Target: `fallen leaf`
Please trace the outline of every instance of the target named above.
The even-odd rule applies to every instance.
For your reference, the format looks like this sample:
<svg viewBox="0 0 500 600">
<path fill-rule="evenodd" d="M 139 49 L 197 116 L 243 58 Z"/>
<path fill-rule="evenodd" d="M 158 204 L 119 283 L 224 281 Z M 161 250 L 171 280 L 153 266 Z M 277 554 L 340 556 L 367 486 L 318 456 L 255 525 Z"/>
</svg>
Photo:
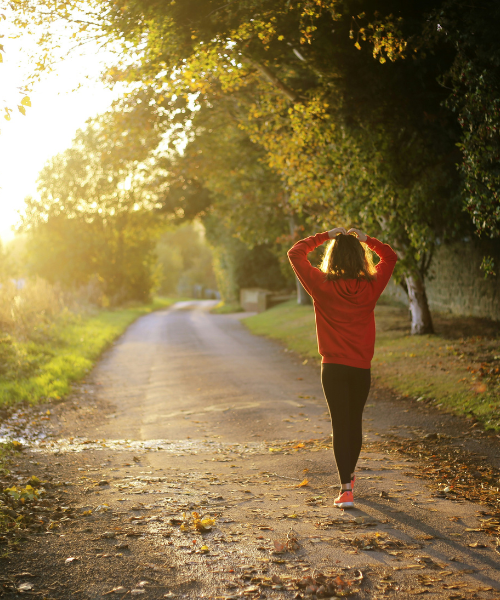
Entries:
<svg viewBox="0 0 500 600">
<path fill-rule="evenodd" d="M 244 595 L 257 593 L 258 592 L 260 591 L 258 586 L 250 586 L 246 588 L 244 588 L 243 593 Z"/>
<path fill-rule="evenodd" d="M 104 532 L 101 536 L 101 538 L 106 539 L 112 539 L 116 537 L 116 533 L 107 531 L 109 532 Z"/>
<path fill-rule="evenodd" d="M 362 516 L 358 517 L 355 517 L 354 522 L 357 524 L 374 524 L 377 522 L 373 517 L 369 516 Z"/>
<path fill-rule="evenodd" d="M 111 593 L 120 594 L 125 594 L 127 593 L 127 589 L 126 588 L 122 586 L 119 586 L 105 593 L 104 595 L 113 594 Z"/>
</svg>

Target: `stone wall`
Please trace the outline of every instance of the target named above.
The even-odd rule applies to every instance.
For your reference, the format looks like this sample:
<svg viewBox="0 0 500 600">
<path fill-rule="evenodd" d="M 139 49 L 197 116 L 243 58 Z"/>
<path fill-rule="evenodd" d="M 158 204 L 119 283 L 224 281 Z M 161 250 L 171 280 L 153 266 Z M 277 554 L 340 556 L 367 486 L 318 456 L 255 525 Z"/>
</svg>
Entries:
<svg viewBox="0 0 500 600">
<path fill-rule="evenodd" d="M 483 256 L 487 254 L 495 256 L 497 271 L 500 275 L 500 256 L 497 245 L 492 242 L 466 242 L 441 246 L 435 254 L 426 285 L 428 298 L 431 310 L 446 312 L 458 315 L 482 317 L 500 321 L 500 276 L 492 279 L 486 280 L 480 267 Z M 383 295 L 408 304 L 407 297 L 403 289 L 391 280 Z"/>
</svg>

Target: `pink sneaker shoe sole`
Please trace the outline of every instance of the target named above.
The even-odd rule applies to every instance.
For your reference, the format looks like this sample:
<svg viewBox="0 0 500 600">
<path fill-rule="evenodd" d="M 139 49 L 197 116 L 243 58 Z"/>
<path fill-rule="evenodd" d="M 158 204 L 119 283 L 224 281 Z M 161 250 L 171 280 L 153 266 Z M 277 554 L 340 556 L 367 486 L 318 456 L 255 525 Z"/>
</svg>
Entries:
<svg viewBox="0 0 500 600">
<path fill-rule="evenodd" d="M 344 509 L 345 508 L 352 508 L 354 507 L 354 503 L 352 502 L 344 502 L 338 503 L 334 501 L 334 506 L 340 508 Z"/>
</svg>

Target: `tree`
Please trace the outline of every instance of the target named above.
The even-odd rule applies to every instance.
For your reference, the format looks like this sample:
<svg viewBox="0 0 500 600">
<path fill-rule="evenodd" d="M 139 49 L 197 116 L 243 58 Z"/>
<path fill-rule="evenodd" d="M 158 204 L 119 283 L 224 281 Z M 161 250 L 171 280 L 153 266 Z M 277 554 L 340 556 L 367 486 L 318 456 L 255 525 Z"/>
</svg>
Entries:
<svg viewBox="0 0 500 600">
<path fill-rule="evenodd" d="M 22 228 L 28 235 L 31 270 L 51 281 L 58 281 L 68 287 L 82 286 L 94 279 L 98 279 L 111 303 L 120 303 L 127 300 L 148 298 L 154 282 L 153 275 L 154 251 L 160 220 L 157 213 L 160 204 L 152 189 L 151 182 L 157 176 L 150 159 L 150 154 L 161 140 L 161 132 L 148 107 L 146 95 L 140 92 L 125 103 L 117 103 L 108 113 L 88 122 L 87 128 L 78 132 L 71 148 L 51 159 L 40 173 L 37 198 L 27 198 Z"/>
<path fill-rule="evenodd" d="M 413 333 L 431 332 L 432 324 L 425 294 L 425 278 L 436 244 L 461 234 L 464 226 L 457 216 L 460 204 L 460 184 L 455 168 L 460 132 L 456 119 L 443 106 L 450 92 L 436 82 L 439 77 L 450 72 L 455 56 L 445 42 L 430 56 L 423 51 L 423 35 L 433 14 L 453 3 L 429 0 L 416 4 L 384 0 L 293 2 L 286 0 L 246 0 L 220 5 L 211 0 L 187 0 L 175 3 L 158 3 L 141 0 L 118 1 L 111 4 L 97 1 L 91 6 L 103 32 L 122 43 L 122 59 L 108 76 L 110 81 L 128 81 L 153 87 L 158 105 L 189 104 L 188 97 L 200 107 L 231 106 L 228 112 L 262 153 L 268 168 L 279 179 L 281 189 L 289 199 L 288 209 L 306 218 L 310 226 L 329 226 L 340 219 L 361 226 L 393 243 L 402 258 L 399 269 L 409 295 Z M 180 107 L 177 116 L 190 132 L 192 113 Z M 191 198 L 208 202 L 201 183 Z"/>
<path fill-rule="evenodd" d="M 206 241 L 203 226 L 198 222 L 170 228 L 163 233 L 157 243 L 156 252 L 160 272 L 159 277 L 159 292 L 166 294 L 176 294 L 180 284 L 191 289 L 195 284 L 204 288 L 216 289 L 215 277 L 212 266 L 212 253 Z"/>
<path fill-rule="evenodd" d="M 201 106 L 190 116 L 189 141 L 182 151 L 173 156 L 165 169 L 168 185 L 162 206 L 171 213 L 192 216 L 196 213 L 201 217 L 207 232 L 207 238 L 213 248 L 214 260 L 220 293 L 226 302 L 236 302 L 239 297 L 239 288 L 256 286 L 271 289 L 281 289 L 289 285 L 289 268 L 279 268 L 279 254 L 284 254 L 282 245 L 276 242 L 287 232 L 287 213 L 289 209 L 279 179 L 265 164 L 263 152 L 242 131 L 233 115 L 234 103 L 222 96 L 218 102 Z M 169 140 L 175 145 L 172 135 Z"/>
<path fill-rule="evenodd" d="M 446 49 L 453 57 L 450 68 L 441 74 L 441 82 L 451 91 L 446 103 L 456 117 L 461 128 L 460 140 L 457 144 L 462 154 L 459 167 L 463 180 L 463 195 L 465 207 L 472 219 L 478 235 L 483 237 L 498 238 L 500 234 L 500 46 L 498 38 L 498 23 L 500 19 L 500 5 L 496 2 L 487 0 L 479 4 L 472 4 L 459 0 L 447 0 L 432 16 L 422 35 L 422 46 L 435 54 Z M 494 275 L 495 264 L 491 256 L 486 255 L 482 265 L 486 275 Z"/>
<path fill-rule="evenodd" d="M 140 2 L 128 3 L 125 11 L 108 14 L 111 31 L 132 43 L 144 42 L 137 63 L 116 75 L 134 80 L 148 80 L 162 72 L 161 83 L 170 77 L 169 88 L 178 96 L 196 92 L 199 105 L 218 103 L 222 95 L 232 98 L 238 110 L 232 111 L 253 142 L 264 148 L 267 164 L 279 177 L 290 198 L 291 207 L 308 216 L 310 224 L 331 225 L 330 218 L 340 216 L 390 240 L 403 258 L 401 264 L 412 313 L 412 331 L 419 334 L 433 331 L 425 293 L 425 278 L 437 240 L 451 238 L 460 231 L 455 218 L 459 201 L 458 179 L 455 173 L 457 129 L 440 106 L 446 94 L 435 80 L 447 59 L 421 56 L 411 61 L 395 60 L 404 56 L 406 44 L 404 37 L 420 32 L 425 15 L 435 4 L 423 4 L 419 10 L 398 8 L 396 19 L 390 14 L 397 6 L 391 2 L 378 2 L 381 13 L 360 14 L 359 3 L 319 2 L 313 6 L 283 2 L 244 2 L 219 8 L 209 2 L 191 2 L 160 7 Z M 161 53 L 153 41 L 162 39 Z M 333 199 L 337 210 L 330 210 Z"/>
</svg>

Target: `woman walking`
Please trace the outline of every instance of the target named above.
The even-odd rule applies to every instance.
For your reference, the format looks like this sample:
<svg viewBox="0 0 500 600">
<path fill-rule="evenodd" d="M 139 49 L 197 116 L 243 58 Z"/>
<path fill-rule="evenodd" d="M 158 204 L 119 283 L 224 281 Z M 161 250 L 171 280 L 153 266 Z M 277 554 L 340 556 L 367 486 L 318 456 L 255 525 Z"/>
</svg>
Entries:
<svg viewBox="0 0 500 600">
<path fill-rule="evenodd" d="M 355 480 L 355 469 L 362 446 L 362 414 L 371 384 L 370 366 L 374 351 L 375 335 L 374 309 L 377 301 L 389 281 L 398 257 L 390 246 L 368 236 L 358 229 L 351 228 L 347 233 L 343 226 L 304 239 L 296 243 L 287 253 L 295 273 L 306 290 L 312 296 L 314 303 L 318 348 L 322 358 L 321 380 L 332 423 L 334 453 L 341 484 L 341 490 L 334 503 L 337 508 L 353 508 L 353 488 Z M 320 269 L 313 267 L 307 259 L 307 254 L 330 239 L 332 240 L 326 252 Z M 369 250 L 373 250 L 381 259 L 374 268 Z"/>
</svg>

